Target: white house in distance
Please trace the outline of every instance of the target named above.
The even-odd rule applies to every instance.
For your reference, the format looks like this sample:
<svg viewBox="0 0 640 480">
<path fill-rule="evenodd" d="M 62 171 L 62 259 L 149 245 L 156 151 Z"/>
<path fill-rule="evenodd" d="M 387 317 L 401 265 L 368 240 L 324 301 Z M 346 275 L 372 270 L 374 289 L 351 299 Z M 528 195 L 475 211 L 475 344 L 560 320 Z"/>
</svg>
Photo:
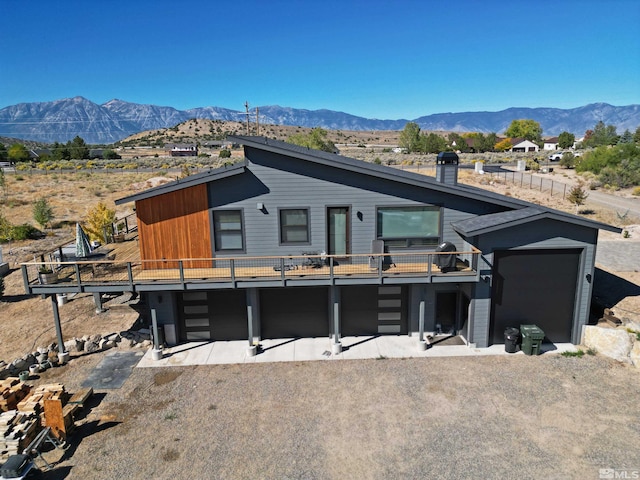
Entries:
<svg viewBox="0 0 640 480">
<path fill-rule="evenodd" d="M 559 148 L 559 141 L 558 137 L 554 137 L 544 140 L 543 149 L 544 150 L 558 150 Z"/>
<path fill-rule="evenodd" d="M 531 141 L 519 138 L 511 138 L 512 148 L 508 151 L 515 152 L 539 152 L 539 146 Z"/>
</svg>

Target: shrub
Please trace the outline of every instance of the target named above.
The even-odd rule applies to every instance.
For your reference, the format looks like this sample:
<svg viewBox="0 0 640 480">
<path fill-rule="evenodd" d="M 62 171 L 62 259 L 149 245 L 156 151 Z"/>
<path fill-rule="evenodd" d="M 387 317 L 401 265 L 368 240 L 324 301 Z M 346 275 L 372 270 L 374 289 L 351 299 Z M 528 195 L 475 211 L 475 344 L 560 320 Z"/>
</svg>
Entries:
<svg viewBox="0 0 640 480">
<path fill-rule="evenodd" d="M 17 225 L 12 228 L 12 236 L 13 240 L 19 240 L 36 239 L 42 236 L 42 233 L 36 228 L 29 224 L 25 224 Z"/>
<path fill-rule="evenodd" d="M 219 153 L 219 157 L 222 158 L 230 158 L 231 156 L 231 151 L 227 149 L 222 149 Z"/>
<path fill-rule="evenodd" d="M 640 186 L 633 188 L 632 195 L 635 196 L 640 196 Z"/>
</svg>

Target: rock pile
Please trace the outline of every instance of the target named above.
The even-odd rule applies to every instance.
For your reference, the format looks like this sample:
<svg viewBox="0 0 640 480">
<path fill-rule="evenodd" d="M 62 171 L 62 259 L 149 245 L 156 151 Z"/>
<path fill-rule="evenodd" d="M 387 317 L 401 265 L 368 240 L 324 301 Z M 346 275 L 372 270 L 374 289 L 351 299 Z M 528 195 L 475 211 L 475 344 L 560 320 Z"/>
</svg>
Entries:
<svg viewBox="0 0 640 480">
<path fill-rule="evenodd" d="M 150 330 L 145 328 L 134 331 L 125 331 L 117 333 L 86 335 L 80 338 L 72 338 L 64 343 L 65 350 L 73 354 L 87 354 L 114 348 L 148 348 L 152 346 Z M 14 360 L 10 363 L 0 360 L 0 380 L 18 376 L 21 372 L 28 371 L 36 373 L 58 364 L 58 345 L 54 342 L 45 347 L 40 347 L 35 351 Z"/>
<path fill-rule="evenodd" d="M 636 322 L 626 319 L 622 319 L 622 325 L 615 327 L 605 323 L 585 327 L 583 343 L 589 348 L 593 348 L 599 353 L 624 363 L 630 363 L 639 368 L 640 368 L 640 324 Z"/>
</svg>

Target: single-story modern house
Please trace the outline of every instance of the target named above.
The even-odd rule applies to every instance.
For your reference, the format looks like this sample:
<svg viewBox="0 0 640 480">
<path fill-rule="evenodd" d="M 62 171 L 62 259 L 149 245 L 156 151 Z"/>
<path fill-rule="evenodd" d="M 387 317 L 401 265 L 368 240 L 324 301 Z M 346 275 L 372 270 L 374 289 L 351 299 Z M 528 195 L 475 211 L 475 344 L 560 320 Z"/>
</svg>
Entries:
<svg viewBox="0 0 640 480">
<path fill-rule="evenodd" d="M 416 335 L 420 332 L 455 333 L 479 348 L 504 343 L 505 328 L 536 323 L 545 333 L 547 341 L 580 343 L 584 324 L 588 322 L 594 275 L 594 263 L 599 229 L 620 232 L 616 227 L 458 183 L 458 156 L 450 152 L 438 155 L 435 178 L 340 156 L 261 137 L 237 136 L 229 139 L 245 146 L 244 162 L 181 179 L 119 199 L 116 204 L 134 204 L 137 218 L 140 261 L 121 266 L 121 277 L 81 277 L 81 270 L 72 286 L 79 291 L 135 291 L 143 295 L 165 331 L 167 342 L 247 339 L 251 344 L 265 338 L 332 337 L 367 335 Z M 23 266 L 28 293 L 51 294 L 67 286 L 39 285 L 35 274 Z"/>
</svg>

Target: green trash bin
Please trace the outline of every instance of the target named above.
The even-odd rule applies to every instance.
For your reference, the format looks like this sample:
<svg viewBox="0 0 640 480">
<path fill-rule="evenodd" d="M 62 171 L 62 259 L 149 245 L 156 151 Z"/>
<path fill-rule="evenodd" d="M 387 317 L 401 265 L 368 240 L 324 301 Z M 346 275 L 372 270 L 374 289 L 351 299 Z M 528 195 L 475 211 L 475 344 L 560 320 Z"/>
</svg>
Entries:
<svg viewBox="0 0 640 480">
<path fill-rule="evenodd" d="M 539 355 L 541 352 L 541 346 L 545 335 L 541 329 L 535 325 L 521 325 L 520 329 L 522 341 L 521 349 L 525 355 Z"/>
</svg>

